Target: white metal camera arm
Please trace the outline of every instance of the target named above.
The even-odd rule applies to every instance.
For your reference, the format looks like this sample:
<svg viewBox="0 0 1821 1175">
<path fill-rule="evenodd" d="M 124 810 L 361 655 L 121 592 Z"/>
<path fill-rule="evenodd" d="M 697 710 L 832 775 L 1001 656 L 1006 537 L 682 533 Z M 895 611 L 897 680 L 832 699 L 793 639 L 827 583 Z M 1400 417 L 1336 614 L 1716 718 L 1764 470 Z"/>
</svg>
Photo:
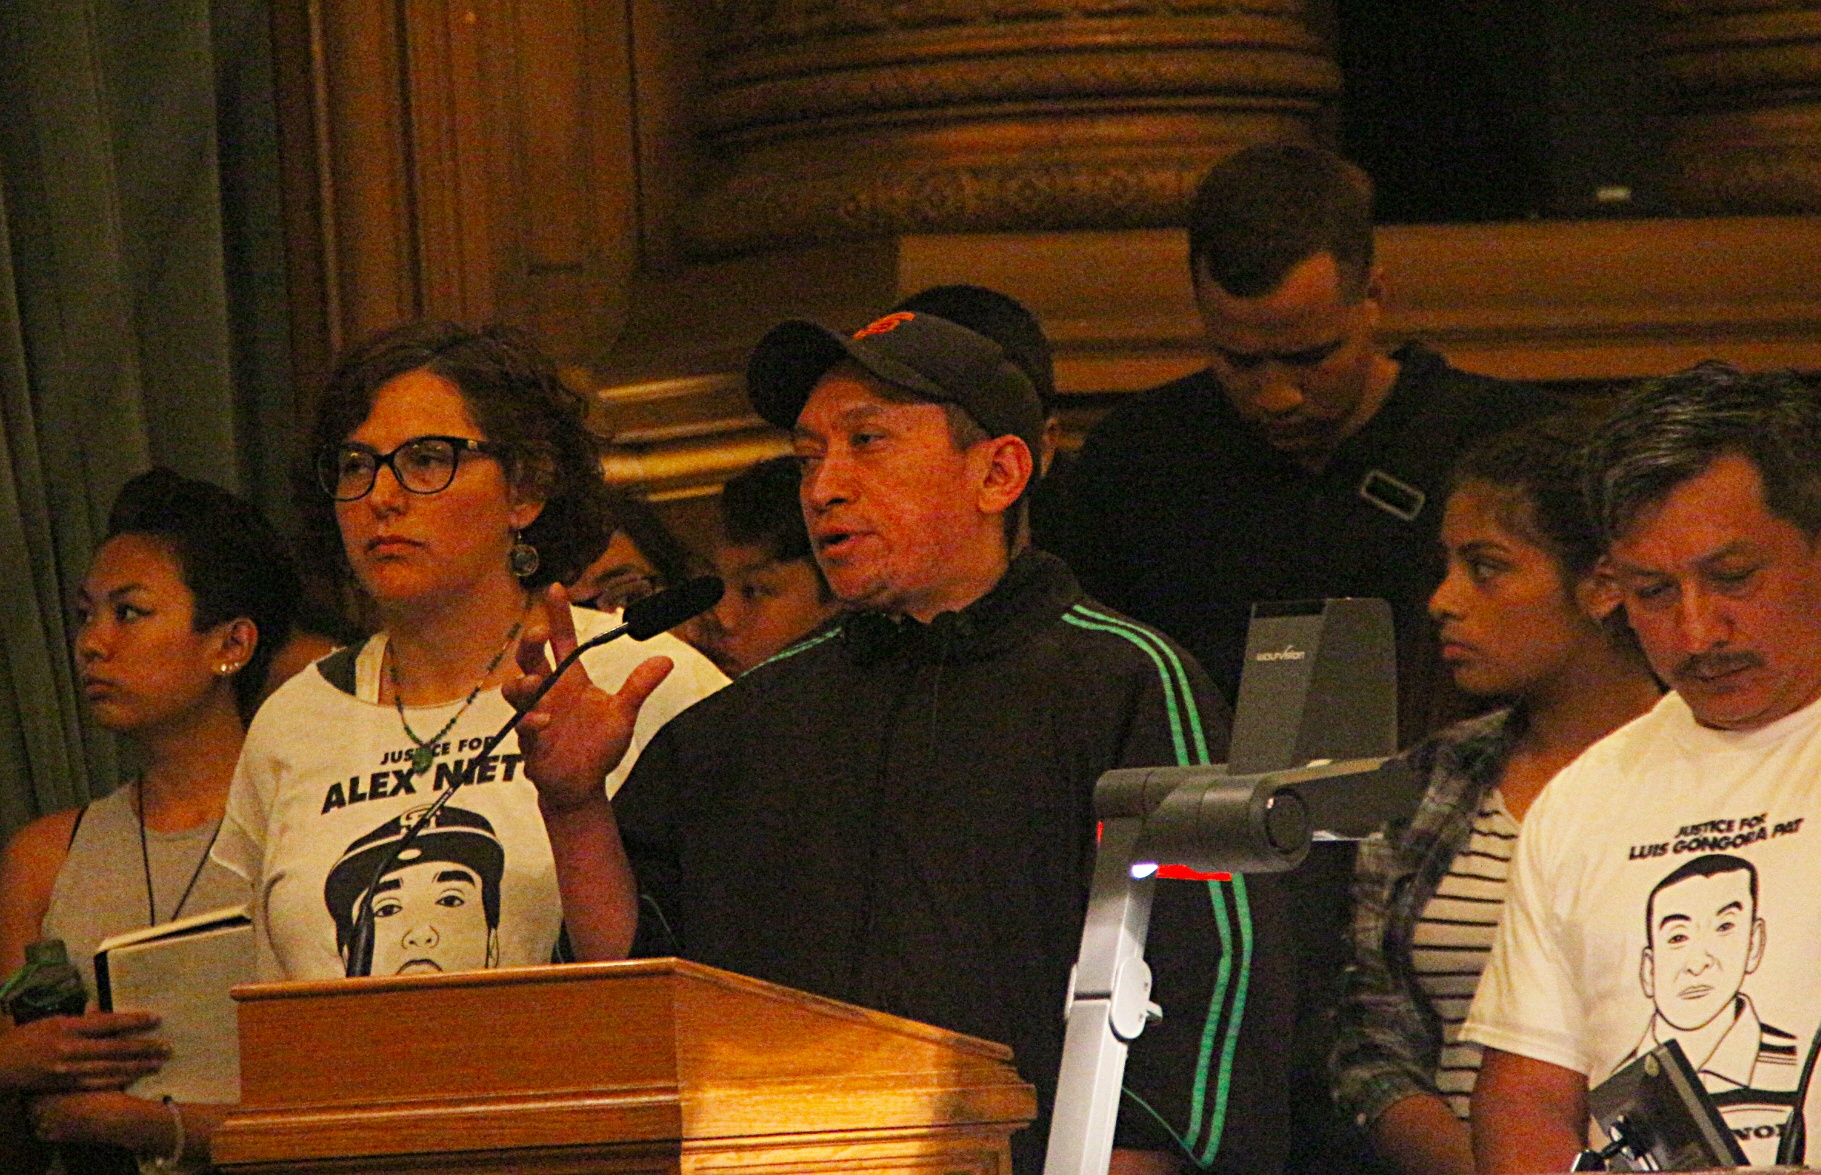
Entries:
<svg viewBox="0 0 1821 1175">
<path fill-rule="evenodd" d="M 1105 773 L 1096 785 L 1095 806 L 1101 829 L 1082 940 L 1065 1005 L 1066 1033 L 1044 1175 L 1107 1175 L 1129 1044 L 1163 1013 L 1150 998 L 1152 976 L 1144 954 L 1157 867 L 1164 863 L 1185 865 L 1203 872 L 1254 873 L 1287 871 L 1302 862 L 1313 834 L 1310 806 L 1303 791 L 1330 794 L 1331 787 L 1357 784 L 1383 775 L 1384 759 L 1362 759 L 1245 776 L 1228 776 L 1225 766 L 1123 769 Z"/>
</svg>

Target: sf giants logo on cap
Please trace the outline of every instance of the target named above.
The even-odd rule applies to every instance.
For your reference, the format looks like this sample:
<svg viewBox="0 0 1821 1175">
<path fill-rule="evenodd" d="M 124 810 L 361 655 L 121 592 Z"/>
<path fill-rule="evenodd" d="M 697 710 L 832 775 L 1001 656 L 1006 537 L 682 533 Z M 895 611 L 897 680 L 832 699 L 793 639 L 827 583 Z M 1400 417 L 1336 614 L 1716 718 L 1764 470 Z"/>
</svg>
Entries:
<svg viewBox="0 0 1821 1175">
<path fill-rule="evenodd" d="M 887 333 L 895 329 L 900 325 L 914 319 L 916 315 L 910 312 L 896 312 L 878 319 L 859 330 L 852 337 L 857 340 L 876 335 Z"/>
</svg>

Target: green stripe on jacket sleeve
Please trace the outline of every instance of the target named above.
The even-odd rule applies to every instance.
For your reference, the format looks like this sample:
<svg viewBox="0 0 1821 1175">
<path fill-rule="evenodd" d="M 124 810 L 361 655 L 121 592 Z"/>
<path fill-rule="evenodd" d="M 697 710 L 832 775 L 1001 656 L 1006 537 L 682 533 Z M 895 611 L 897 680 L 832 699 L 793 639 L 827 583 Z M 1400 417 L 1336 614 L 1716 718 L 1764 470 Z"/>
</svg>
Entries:
<svg viewBox="0 0 1821 1175">
<path fill-rule="evenodd" d="M 1229 920 L 1220 882 L 1207 882 L 1223 947 L 1202 1035 L 1191 1098 L 1191 1120 L 1182 1137 L 1192 1161 L 1205 1169 L 1215 1162 L 1224 1134 L 1233 1066 L 1248 993 L 1253 946 L 1253 931 L 1244 877 L 1236 874 L 1229 884 L 1234 916 Z M 1208 764 L 1209 754 L 1186 668 L 1171 646 L 1156 633 L 1123 619 L 1076 605 L 1062 619 L 1082 629 L 1119 636 L 1145 652 L 1158 670 L 1178 766 Z M 1220 1015 L 1231 984 L 1232 1006 L 1229 1016 Z M 1239 967 L 1232 967 L 1234 940 L 1238 943 Z M 1197 1153 L 1194 1148 L 1206 1125 L 1206 1142 Z M 1209 1076 L 1214 1077 L 1211 1100 L 1208 1088 Z"/>
</svg>

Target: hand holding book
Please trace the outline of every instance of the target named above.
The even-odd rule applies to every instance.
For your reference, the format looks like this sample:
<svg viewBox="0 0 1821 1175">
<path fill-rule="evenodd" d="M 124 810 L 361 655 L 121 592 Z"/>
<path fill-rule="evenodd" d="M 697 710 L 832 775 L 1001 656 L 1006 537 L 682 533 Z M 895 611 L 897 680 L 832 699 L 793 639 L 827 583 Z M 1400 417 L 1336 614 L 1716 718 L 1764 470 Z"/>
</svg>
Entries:
<svg viewBox="0 0 1821 1175">
<path fill-rule="evenodd" d="M 132 1083 L 127 1092 L 152 1100 L 167 1095 L 181 1102 L 230 1104 L 239 1101 L 238 1019 L 228 989 L 252 978 L 251 924 L 244 905 L 212 911 L 104 940 L 97 948 L 95 960 L 98 1000 L 103 1008 L 155 1013 L 162 1025 L 160 1034 L 170 1047 L 170 1058 L 161 1069 Z"/>
<path fill-rule="evenodd" d="M 85 1015 L 49 1017 L 21 1027 L 8 1028 L 0 1038 L 0 1089 L 23 1092 L 119 1089 L 156 1071 L 171 1053 L 168 1046 L 147 1034 L 159 1024 L 159 1016 L 145 1012 L 118 1013 L 92 1012 Z"/>
</svg>

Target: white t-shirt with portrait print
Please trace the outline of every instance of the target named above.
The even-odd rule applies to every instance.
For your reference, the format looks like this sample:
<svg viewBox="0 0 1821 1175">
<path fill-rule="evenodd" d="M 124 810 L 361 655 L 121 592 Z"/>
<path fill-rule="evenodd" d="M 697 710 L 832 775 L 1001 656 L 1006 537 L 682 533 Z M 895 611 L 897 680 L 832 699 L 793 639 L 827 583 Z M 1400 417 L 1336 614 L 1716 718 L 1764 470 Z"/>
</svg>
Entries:
<svg viewBox="0 0 1821 1175">
<path fill-rule="evenodd" d="M 1658 1044 L 1677 1039 L 1754 1166 L 1771 1164 L 1821 1017 L 1821 701 L 1755 731 L 1729 732 L 1701 727 L 1681 697 L 1671 692 L 1647 713 L 1599 742 L 1553 779 L 1529 811 L 1520 837 L 1501 923 L 1462 1038 L 1583 1073 L 1591 1087 Z M 1812 1089 L 1806 1122 L 1809 1138 L 1821 1137 Z"/>
<path fill-rule="evenodd" d="M 341 978 L 358 898 L 405 827 L 457 777 L 467 780 L 438 817 L 383 878 L 373 900 L 376 927 L 372 975 L 534 965 L 550 962 L 563 917 L 551 850 L 530 780 L 521 772 L 516 732 L 507 735 L 492 754 L 477 762 L 478 748 L 513 715 L 498 689 L 482 692 L 464 713 L 461 701 L 405 709 L 412 731 L 426 740 L 460 711 L 462 715 L 436 745 L 434 760 L 422 774 L 411 773 L 411 742 L 393 705 L 377 702 L 378 637 L 358 657 L 353 694 L 328 681 L 317 664 L 294 676 L 262 706 L 248 730 L 213 857 L 252 884 L 258 975 L 263 979 Z M 640 751 L 670 718 L 727 683 L 725 677 L 700 653 L 667 633 L 642 643 L 622 638 L 582 655 L 595 683 L 617 690 L 634 667 L 653 654 L 671 657 L 676 667 L 643 707 L 628 754 L 606 783 L 610 795 L 625 778 Z M 617 626 L 619 614 L 572 608 L 579 640 Z"/>
</svg>

